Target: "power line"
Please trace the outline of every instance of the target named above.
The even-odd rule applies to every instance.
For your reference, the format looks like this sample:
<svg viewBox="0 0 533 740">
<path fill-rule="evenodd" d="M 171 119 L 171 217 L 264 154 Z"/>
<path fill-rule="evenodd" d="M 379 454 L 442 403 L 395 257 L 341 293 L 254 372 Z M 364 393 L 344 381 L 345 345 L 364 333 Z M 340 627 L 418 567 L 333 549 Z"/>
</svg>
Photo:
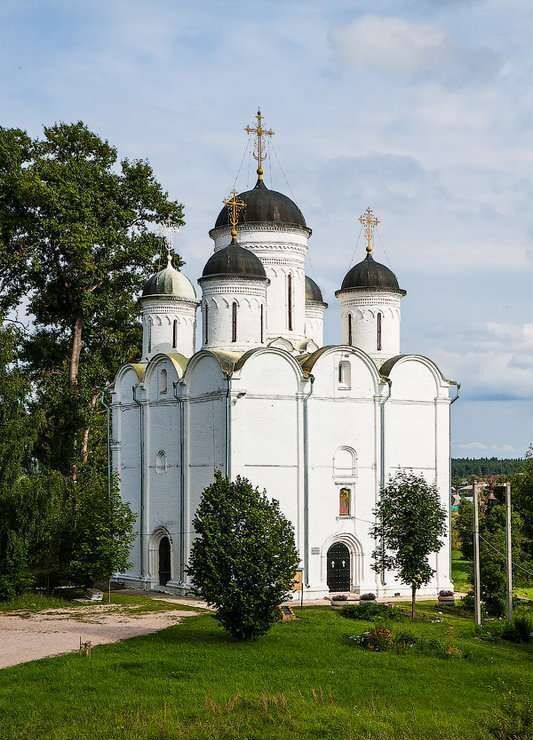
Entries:
<svg viewBox="0 0 533 740">
<path fill-rule="evenodd" d="M 286 183 L 289 191 L 294 201 L 296 201 L 296 198 L 293 192 L 291 187 L 284 169 L 282 165 L 273 142 L 271 140 L 270 145 L 271 149 L 274 153 L 278 165 L 282 173 Z"/>
<path fill-rule="evenodd" d="M 363 227 L 361 226 L 359 230 L 357 238 L 354 249 L 352 254 L 348 265 L 348 269 L 349 269 L 353 262 L 358 248 L 361 237 Z"/>
<path fill-rule="evenodd" d="M 481 540 L 482 540 L 494 551 L 499 554 L 504 560 L 506 556 L 502 553 L 487 540 L 480 534 L 479 536 Z M 522 566 L 518 564 L 511 560 L 513 566 L 523 571 L 530 576 L 533 576 L 533 573 L 529 571 Z"/>
<path fill-rule="evenodd" d="M 242 168 L 242 166 L 250 145 L 250 140 L 251 139 L 247 138 L 245 146 L 243 152 L 238 170 L 233 183 L 232 190 L 236 189 L 237 182 Z"/>
<path fill-rule="evenodd" d="M 390 259 L 381 236 L 381 233 L 379 227 L 376 227 L 376 231 L 378 238 L 380 248 L 382 248 L 385 255 L 387 261 L 391 268 L 394 268 L 394 265 Z"/>
</svg>

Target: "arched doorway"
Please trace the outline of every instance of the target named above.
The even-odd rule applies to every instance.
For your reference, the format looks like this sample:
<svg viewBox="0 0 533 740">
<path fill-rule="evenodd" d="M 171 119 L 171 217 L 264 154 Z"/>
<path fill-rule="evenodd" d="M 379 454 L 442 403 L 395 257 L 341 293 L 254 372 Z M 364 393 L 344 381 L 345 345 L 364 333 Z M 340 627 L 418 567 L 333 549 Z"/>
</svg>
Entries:
<svg viewBox="0 0 533 740">
<path fill-rule="evenodd" d="M 171 578 L 171 551 L 170 540 L 166 535 L 160 538 L 159 547 L 158 569 L 159 581 L 159 585 L 165 586 Z"/>
<path fill-rule="evenodd" d="M 351 584 L 350 561 L 350 552 L 345 544 L 339 542 L 334 544 L 328 549 L 327 556 L 327 583 L 328 587 L 331 592 L 342 592 L 349 591 Z"/>
</svg>

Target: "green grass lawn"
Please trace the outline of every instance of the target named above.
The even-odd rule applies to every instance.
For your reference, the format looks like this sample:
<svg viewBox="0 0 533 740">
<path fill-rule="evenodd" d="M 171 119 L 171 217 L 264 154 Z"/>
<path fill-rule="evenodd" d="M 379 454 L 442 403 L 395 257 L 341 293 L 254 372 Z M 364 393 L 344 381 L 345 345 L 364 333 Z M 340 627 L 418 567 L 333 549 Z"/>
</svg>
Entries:
<svg viewBox="0 0 533 740">
<path fill-rule="evenodd" d="M 59 609 L 92 608 L 108 604 L 108 596 L 105 592 L 103 602 L 86 602 L 82 603 L 58 597 L 43 595 L 36 593 L 26 593 L 6 602 L 0 602 L 0 612 L 21 611 L 35 613 L 48 609 Z M 122 608 L 130 614 L 142 614 L 152 612 L 178 610 L 182 611 L 197 610 L 195 607 L 140 594 L 130 594 L 111 591 L 111 606 Z"/>
<path fill-rule="evenodd" d="M 364 631 L 368 623 L 349 620 L 327 607 L 305 607 L 299 621 L 277 625 L 257 643 L 245 644 L 232 641 L 208 614 L 192 618 L 156 634 L 94 649 L 91 659 L 72 654 L 0 670 L 0 735 L 3 740 L 62 740 L 208 738 L 244 739 L 297 738 L 371 738 L 462 740 L 487 738 L 487 722 L 493 721 L 502 702 L 511 695 L 522 698 L 533 694 L 532 647 L 503 642 L 483 642 L 473 637 L 472 621 L 447 614 L 441 624 L 423 622 L 394 625 L 394 630 L 408 630 L 421 637 L 436 638 L 464 649 L 466 657 L 445 658 L 419 654 L 372 653 L 347 643 L 346 636 Z"/>
<path fill-rule="evenodd" d="M 452 550 L 452 579 L 455 591 L 466 593 L 473 588 L 471 581 L 470 569 L 471 565 L 470 561 L 463 559 L 461 552 L 457 550 Z"/>
</svg>

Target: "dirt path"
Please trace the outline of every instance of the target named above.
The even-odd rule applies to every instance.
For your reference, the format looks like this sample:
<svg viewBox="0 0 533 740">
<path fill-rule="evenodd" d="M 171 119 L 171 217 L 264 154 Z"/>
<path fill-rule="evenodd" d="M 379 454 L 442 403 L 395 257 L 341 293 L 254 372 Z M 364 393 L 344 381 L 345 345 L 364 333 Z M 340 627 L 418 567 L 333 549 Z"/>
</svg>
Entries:
<svg viewBox="0 0 533 740">
<path fill-rule="evenodd" d="M 0 615 L 0 668 L 59 654 L 79 650 L 80 638 L 83 642 L 90 641 L 93 646 L 110 643 L 152 633 L 178 623 L 185 617 L 194 615 L 198 612 L 177 610 L 154 612 L 143 614 L 128 614 L 126 610 L 102 605 L 102 606 L 61 609 L 53 609 L 35 613 L 12 612 Z"/>
</svg>

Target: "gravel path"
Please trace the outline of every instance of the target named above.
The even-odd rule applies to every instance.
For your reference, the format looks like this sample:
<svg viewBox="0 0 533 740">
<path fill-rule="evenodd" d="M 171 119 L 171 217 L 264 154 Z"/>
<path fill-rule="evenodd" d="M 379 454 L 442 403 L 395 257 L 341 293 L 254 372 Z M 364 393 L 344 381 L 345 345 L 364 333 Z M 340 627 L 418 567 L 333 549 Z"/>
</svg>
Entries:
<svg viewBox="0 0 533 740">
<path fill-rule="evenodd" d="M 179 623 L 183 618 L 195 615 L 197 612 L 175 610 L 133 615 L 123 608 L 103 605 L 91 607 L 87 606 L 76 609 L 53 609 L 35 613 L 16 612 L 0 614 L 0 668 L 55 655 L 79 650 L 80 638 L 84 642 L 89 641 L 94 645 L 107 644 L 137 636 L 149 634 Z"/>
</svg>

